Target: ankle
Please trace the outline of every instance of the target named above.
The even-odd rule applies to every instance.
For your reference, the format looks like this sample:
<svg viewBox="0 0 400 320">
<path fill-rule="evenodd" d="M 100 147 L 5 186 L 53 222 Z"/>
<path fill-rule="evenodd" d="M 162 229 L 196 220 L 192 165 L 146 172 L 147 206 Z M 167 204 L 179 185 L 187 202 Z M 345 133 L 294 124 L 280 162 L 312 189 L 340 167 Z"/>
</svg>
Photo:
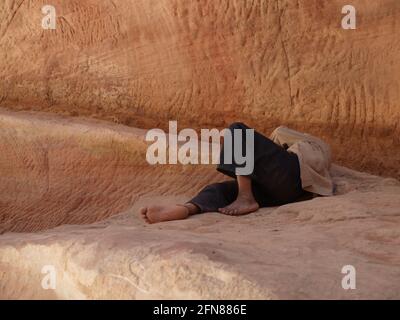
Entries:
<svg viewBox="0 0 400 320">
<path fill-rule="evenodd" d="M 190 210 L 186 205 L 182 204 L 176 204 L 177 207 L 180 207 L 185 209 L 185 213 L 188 217 L 190 214 Z"/>
<path fill-rule="evenodd" d="M 255 201 L 254 197 L 252 193 L 242 192 L 240 192 L 237 197 L 239 199 L 250 201 Z"/>
</svg>

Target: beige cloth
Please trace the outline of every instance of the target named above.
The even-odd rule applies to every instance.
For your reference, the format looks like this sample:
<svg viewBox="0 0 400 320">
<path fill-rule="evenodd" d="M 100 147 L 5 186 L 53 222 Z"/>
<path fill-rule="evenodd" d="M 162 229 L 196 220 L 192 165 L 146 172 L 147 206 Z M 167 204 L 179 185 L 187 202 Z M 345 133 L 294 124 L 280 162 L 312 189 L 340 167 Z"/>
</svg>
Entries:
<svg viewBox="0 0 400 320">
<path fill-rule="evenodd" d="M 329 172 L 329 170 L 331 163 L 331 151 L 329 145 L 320 139 L 308 134 L 299 132 L 284 126 L 281 126 L 274 130 L 270 137 L 275 143 L 282 146 L 285 144 L 289 145 L 288 151 L 295 153 L 299 158 L 302 188 L 307 191 L 320 195 L 327 196 L 333 195 L 333 182 Z"/>
</svg>

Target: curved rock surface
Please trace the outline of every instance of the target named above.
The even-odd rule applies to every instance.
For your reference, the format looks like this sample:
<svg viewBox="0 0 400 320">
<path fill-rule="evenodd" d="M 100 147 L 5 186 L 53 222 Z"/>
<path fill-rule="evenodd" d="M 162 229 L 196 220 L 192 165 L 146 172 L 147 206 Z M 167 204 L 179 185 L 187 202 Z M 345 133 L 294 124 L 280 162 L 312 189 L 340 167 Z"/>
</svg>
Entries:
<svg viewBox="0 0 400 320">
<path fill-rule="evenodd" d="M 0 232 L 0 298 L 92 299 L 97 298 L 149 299 L 204 298 L 230 299 L 247 298 L 259 299 L 354 298 L 400 299 L 400 196 L 400 182 L 392 178 L 382 178 L 334 165 L 331 171 L 337 186 L 335 197 L 324 197 L 274 208 L 263 209 L 253 214 L 238 218 L 212 213 L 199 215 L 183 221 L 147 225 L 137 217 L 138 208 L 149 203 L 184 201 L 206 184 L 225 179 L 209 166 L 186 166 L 150 167 L 145 161 L 145 144 L 142 130 L 95 120 L 74 119 L 60 116 L 0 110 Z M 341 285 L 344 276 L 341 272 L 344 265 L 352 265 L 356 270 L 356 290 L 344 290 Z M 56 290 L 44 290 L 41 285 L 45 275 L 40 272 L 50 264 L 56 272 Z"/>
<path fill-rule="evenodd" d="M 57 11 L 57 30 L 43 30 L 41 26 L 43 2 L 38 0 L 2 0 L 0 7 L 0 105 L 17 110 L 22 109 L 43 110 L 76 116 L 81 115 L 106 119 L 142 128 L 167 126 L 167 121 L 173 119 L 188 127 L 224 126 L 233 121 L 244 121 L 268 134 L 275 126 L 283 124 L 321 136 L 332 145 L 337 163 L 381 175 L 400 177 L 400 94 L 400 4 L 399 0 L 350 1 L 357 11 L 357 30 L 341 29 L 342 8 L 346 3 L 340 0 L 259 0 L 255 1 L 233 0 L 214 1 L 158 0 L 113 1 L 105 0 L 51 0 Z"/>
</svg>

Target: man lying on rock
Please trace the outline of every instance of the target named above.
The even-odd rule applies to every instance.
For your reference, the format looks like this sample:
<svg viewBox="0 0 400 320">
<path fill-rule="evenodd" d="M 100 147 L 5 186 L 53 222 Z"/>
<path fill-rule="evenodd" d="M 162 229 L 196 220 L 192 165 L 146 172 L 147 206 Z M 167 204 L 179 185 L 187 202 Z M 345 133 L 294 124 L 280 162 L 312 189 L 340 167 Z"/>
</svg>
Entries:
<svg viewBox="0 0 400 320">
<path fill-rule="evenodd" d="M 331 158 L 330 147 L 319 138 L 281 126 L 274 130 L 270 138 L 264 136 L 254 130 L 253 150 L 254 154 L 254 167 L 251 174 L 242 175 L 237 173 L 240 166 L 234 161 L 226 161 L 223 147 L 220 154 L 220 161 L 217 170 L 230 177 L 234 178 L 234 180 L 211 184 L 202 189 L 195 197 L 186 203 L 166 206 L 151 206 L 141 209 L 140 212 L 144 220 L 149 223 L 185 219 L 192 215 L 208 212 L 219 212 L 227 215 L 238 216 L 248 214 L 256 211 L 261 207 L 267 207 L 278 206 L 310 198 L 316 195 L 328 196 L 333 195 L 333 183 L 329 173 Z M 242 123 L 234 123 L 229 128 L 232 137 L 236 137 L 233 131 L 242 130 L 242 137 L 246 136 L 245 131 L 251 128 Z M 242 150 L 246 150 L 246 139 L 241 139 Z M 233 149 L 235 145 L 235 138 L 231 139 Z"/>
</svg>

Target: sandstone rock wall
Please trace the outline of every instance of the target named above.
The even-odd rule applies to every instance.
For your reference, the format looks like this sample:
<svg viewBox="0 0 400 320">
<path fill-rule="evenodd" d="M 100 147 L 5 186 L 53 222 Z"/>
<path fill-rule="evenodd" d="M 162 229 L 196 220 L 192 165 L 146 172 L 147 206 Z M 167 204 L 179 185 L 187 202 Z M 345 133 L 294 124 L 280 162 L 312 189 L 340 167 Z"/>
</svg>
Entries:
<svg viewBox="0 0 400 320">
<path fill-rule="evenodd" d="M 16 110 L 25 109 L 48 111 L 75 116 L 84 115 L 110 120 L 142 128 L 166 127 L 169 119 L 178 120 L 181 126 L 202 127 L 223 126 L 235 120 L 245 121 L 268 134 L 277 124 L 285 124 L 320 135 L 332 144 L 337 162 L 375 173 L 400 177 L 400 155 L 399 130 L 400 108 L 400 0 L 352 0 L 357 10 L 357 30 L 341 29 L 342 7 L 349 1 L 335 0 L 326 1 L 316 0 L 220 0 L 137 0 L 133 1 L 77 0 L 3 0 L 0 5 L 0 106 Z M 43 4 L 53 4 L 57 11 L 57 30 L 43 30 L 41 26 Z"/>
</svg>

